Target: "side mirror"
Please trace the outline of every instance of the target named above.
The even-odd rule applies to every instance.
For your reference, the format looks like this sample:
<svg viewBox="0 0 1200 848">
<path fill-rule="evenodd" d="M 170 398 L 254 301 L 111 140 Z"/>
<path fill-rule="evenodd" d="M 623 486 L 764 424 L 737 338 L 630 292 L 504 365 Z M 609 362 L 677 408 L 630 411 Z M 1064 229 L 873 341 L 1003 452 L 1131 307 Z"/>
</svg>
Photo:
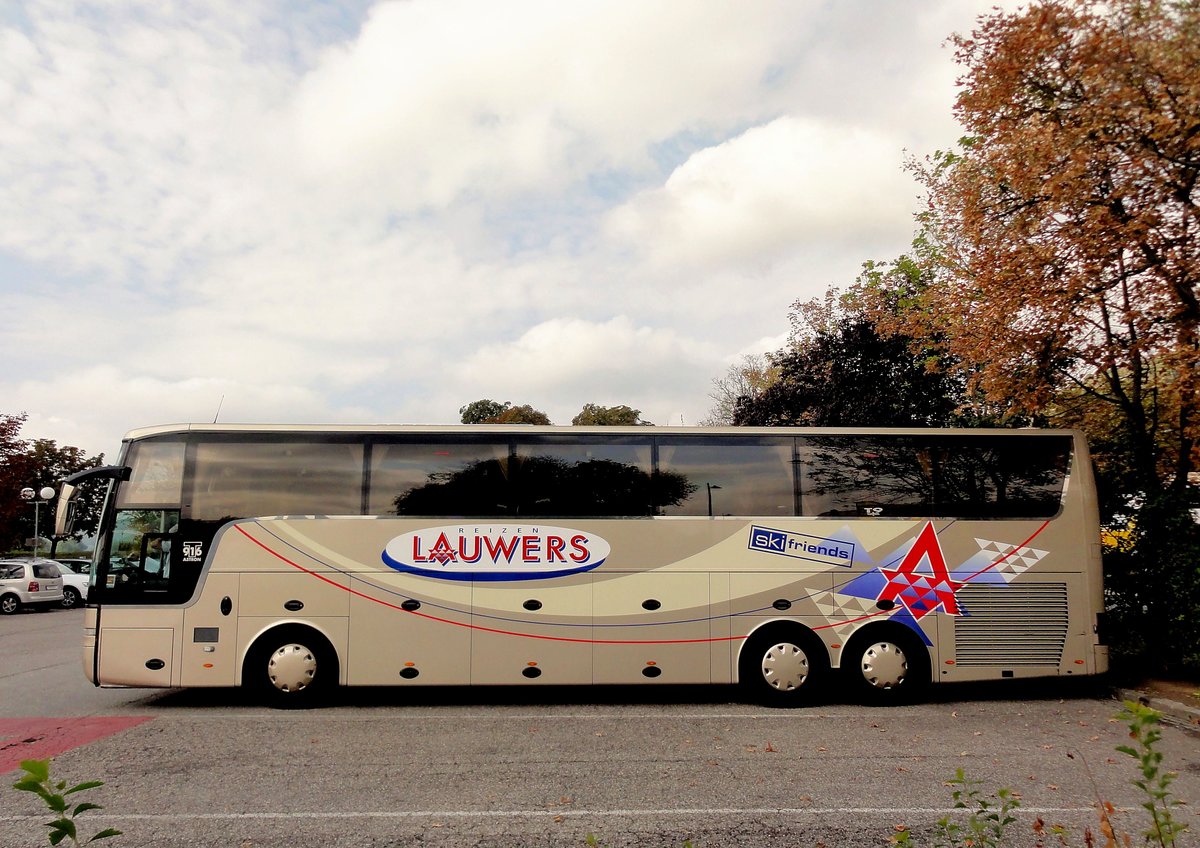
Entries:
<svg viewBox="0 0 1200 848">
<path fill-rule="evenodd" d="M 74 499 L 79 484 L 91 479 L 129 480 L 132 469 L 127 466 L 102 466 L 83 470 L 71 475 L 62 482 L 57 503 L 55 522 L 55 533 L 59 536 L 69 536 L 72 531 L 77 503 Z"/>
</svg>

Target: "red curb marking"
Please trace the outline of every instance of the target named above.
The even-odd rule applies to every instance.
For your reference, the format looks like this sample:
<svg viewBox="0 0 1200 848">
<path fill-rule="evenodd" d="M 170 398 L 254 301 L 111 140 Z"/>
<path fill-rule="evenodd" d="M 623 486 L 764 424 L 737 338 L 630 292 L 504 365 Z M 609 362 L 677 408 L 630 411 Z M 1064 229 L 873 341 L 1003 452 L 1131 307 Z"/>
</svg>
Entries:
<svg viewBox="0 0 1200 848">
<path fill-rule="evenodd" d="M 73 718 L 30 718 L 0 719 L 0 775 L 17 769 L 21 761 L 31 759 L 47 759 L 149 721 L 153 716 L 94 716 Z"/>
</svg>

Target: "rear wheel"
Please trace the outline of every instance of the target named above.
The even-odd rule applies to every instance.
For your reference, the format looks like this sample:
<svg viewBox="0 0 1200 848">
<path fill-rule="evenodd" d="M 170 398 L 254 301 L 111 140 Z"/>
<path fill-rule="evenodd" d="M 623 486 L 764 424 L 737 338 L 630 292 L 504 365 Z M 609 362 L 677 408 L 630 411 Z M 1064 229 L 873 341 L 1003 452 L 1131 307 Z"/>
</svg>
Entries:
<svg viewBox="0 0 1200 848">
<path fill-rule="evenodd" d="M 326 639 L 314 630 L 301 627 L 290 627 L 264 635 L 248 654 L 243 673 L 243 682 L 254 689 L 269 705 L 286 708 L 314 706 L 324 699 L 336 686 L 338 677 L 338 663 L 336 654 Z"/>
<path fill-rule="evenodd" d="M 62 605 L 64 608 L 71 609 L 79 605 L 80 601 L 80 596 L 77 590 L 72 587 L 65 586 L 63 590 L 63 596 Z"/>
<path fill-rule="evenodd" d="M 19 598 L 11 594 L 5 594 L 0 599 L 0 614 L 10 615 L 15 613 L 20 610 L 21 604 Z"/>
<path fill-rule="evenodd" d="M 753 699 L 768 705 L 792 707 L 811 702 L 825 688 L 829 667 L 828 657 L 823 644 L 812 632 L 798 625 L 771 626 L 752 635 L 743 646 L 739 659 L 739 682 Z"/>
<path fill-rule="evenodd" d="M 930 671 L 928 651 L 912 631 L 899 625 L 880 628 L 871 628 L 853 636 L 844 653 L 843 668 L 849 676 L 849 683 L 861 698 L 871 703 L 884 704 L 905 703 L 911 701 L 929 683 Z"/>
</svg>

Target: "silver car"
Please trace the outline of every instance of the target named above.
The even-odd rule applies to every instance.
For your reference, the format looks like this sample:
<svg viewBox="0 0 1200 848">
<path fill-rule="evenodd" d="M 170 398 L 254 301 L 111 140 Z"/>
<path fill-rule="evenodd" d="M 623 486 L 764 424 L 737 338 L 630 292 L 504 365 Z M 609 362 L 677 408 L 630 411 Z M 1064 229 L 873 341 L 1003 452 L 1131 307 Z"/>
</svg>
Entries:
<svg viewBox="0 0 1200 848">
<path fill-rule="evenodd" d="M 57 565 L 51 562 L 36 562 L 12 560 L 2 560 L 0 564 L 0 614 L 14 614 L 24 606 L 44 610 L 61 607 L 64 598 L 63 580 Z"/>
</svg>

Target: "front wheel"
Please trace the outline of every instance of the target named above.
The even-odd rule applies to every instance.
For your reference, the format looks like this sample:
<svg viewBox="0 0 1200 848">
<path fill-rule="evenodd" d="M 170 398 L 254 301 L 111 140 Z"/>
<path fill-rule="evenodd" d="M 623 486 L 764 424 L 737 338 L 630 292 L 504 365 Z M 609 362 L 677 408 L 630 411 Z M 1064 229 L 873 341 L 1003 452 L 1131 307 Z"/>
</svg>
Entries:
<svg viewBox="0 0 1200 848">
<path fill-rule="evenodd" d="M 752 635 L 743 646 L 739 660 L 739 682 L 753 699 L 771 706 L 793 707 L 811 702 L 825 686 L 829 668 L 828 658 L 823 643 L 810 631 L 799 626 L 768 628 Z"/>
<path fill-rule="evenodd" d="M 314 706 L 326 697 L 336 686 L 338 677 L 338 664 L 335 652 L 322 635 L 306 628 L 290 628 L 264 637 L 248 654 L 243 675 L 244 682 L 258 693 L 269 705 L 286 708 Z"/>
<path fill-rule="evenodd" d="M 72 587 L 64 587 L 63 594 L 62 606 L 67 609 L 72 609 L 79 605 L 80 601 L 80 596 L 77 590 Z"/>
</svg>

